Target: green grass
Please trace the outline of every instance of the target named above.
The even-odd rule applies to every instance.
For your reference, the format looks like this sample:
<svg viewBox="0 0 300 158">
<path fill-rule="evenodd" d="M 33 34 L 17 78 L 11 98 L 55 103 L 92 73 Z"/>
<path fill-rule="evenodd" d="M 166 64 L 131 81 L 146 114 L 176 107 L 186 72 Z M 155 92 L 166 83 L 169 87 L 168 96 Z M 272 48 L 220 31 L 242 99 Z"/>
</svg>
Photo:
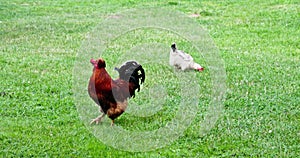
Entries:
<svg viewBox="0 0 300 158">
<path fill-rule="evenodd" d="M 133 157 L 228 157 L 232 156 L 243 157 L 300 157 L 300 112 L 299 108 L 300 98 L 300 50 L 300 12 L 300 3 L 296 1 L 207 1 L 196 2 L 184 1 L 107 1 L 91 2 L 71 1 L 30 1 L 26 2 L 17 0 L 9 1 L 1 0 L 0 5 L 0 66 L 1 70 L 0 103 L 0 157 Z M 219 49 L 226 66 L 227 82 L 227 92 L 222 116 L 208 134 L 201 137 L 197 133 L 198 125 L 205 113 L 205 107 L 210 103 L 207 94 L 210 90 L 209 79 L 209 69 L 196 75 L 203 78 L 203 82 L 199 83 L 205 92 L 198 97 L 202 100 L 197 117 L 180 138 L 167 147 L 148 152 L 133 152 L 121 151 L 105 145 L 100 141 L 88 130 L 80 119 L 73 99 L 73 70 L 77 54 L 88 34 L 103 20 L 116 12 L 136 7 L 153 7 L 151 6 L 177 10 L 187 15 L 196 13 L 201 15 L 194 20 L 208 30 L 216 45 Z M 148 118 L 140 118 L 125 114 L 115 122 L 129 130 L 148 130 L 155 129 L 171 119 L 176 111 L 171 105 L 179 98 L 170 98 L 159 113 Z M 161 32 L 149 31 L 139 33 L 142 38 L 135 39 L 131 38 L 131 42 L 139 42 L 139 40 L 158 41 L 166 44 L 170 42 L 160 36 L 150 36 Z M 107 50 L 115 53 L 130 46 L 124 38 L 114 42 L 122 44 L 118 47 L 112 47 Z M 170 68 L 152 67 L 146 64 L 150 76 L 156 76 L 155 72 L 162 73 Z M 116 55 L 108 55 L 109 63 L 115 63 Z M 150 78 L 145 84 L 145 88 L 154 84 L 154 80 Z M 189 49 L 189 45 L 184 39 L 181 43 L 184 49 Z M 205 60 L 197 55 L 196 60 L 205 64 Z M 171 87 L 170 82 L 164 82 L 162 77 L 159 81 Z"/>
</svg>

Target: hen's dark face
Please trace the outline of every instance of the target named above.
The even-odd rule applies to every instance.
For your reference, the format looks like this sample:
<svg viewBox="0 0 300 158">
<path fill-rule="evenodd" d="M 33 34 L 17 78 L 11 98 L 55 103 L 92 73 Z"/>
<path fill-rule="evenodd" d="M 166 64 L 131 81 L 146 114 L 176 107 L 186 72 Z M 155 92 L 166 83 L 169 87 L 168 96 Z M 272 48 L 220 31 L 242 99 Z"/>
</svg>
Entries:
<svg viewBox="0 0 300 158">
<path fill-rule="evenodd" d="M 96 60 L 95 59 L 91 59 L 90 61 L 91 63 L 94 67 L 95 68 L 105 68 L 106 66 L 105 61 L 101 58 L 100 58 Z"/>
</svg>

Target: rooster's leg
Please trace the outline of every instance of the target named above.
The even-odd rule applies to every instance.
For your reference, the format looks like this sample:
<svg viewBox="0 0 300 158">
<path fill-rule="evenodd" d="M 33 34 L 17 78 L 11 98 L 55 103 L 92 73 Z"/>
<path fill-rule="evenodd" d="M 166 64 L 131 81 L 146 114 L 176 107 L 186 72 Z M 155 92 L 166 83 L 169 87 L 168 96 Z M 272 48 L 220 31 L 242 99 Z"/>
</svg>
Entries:
<svg viewBox="0 0 300 158">
<path fill-rule="evenodd" d="M 99 111 L 100 113 L 104 113 L 101 107 L 99 105 Z"/>
<path fill-rule="evenodd" d="M 114 126 L 114 120 L 112 120 L 111 126 Z"/>
<path fill-rule="evenodd" d="M 100 121 L 101 123 L 102 118 L 105 116 L 105 113 L 102 114 L 97 117 L 98 118 L 92 119 L 93 120 L 89 123 L 91 124 L 95 122 L 97 125 Z"/>
</svg>

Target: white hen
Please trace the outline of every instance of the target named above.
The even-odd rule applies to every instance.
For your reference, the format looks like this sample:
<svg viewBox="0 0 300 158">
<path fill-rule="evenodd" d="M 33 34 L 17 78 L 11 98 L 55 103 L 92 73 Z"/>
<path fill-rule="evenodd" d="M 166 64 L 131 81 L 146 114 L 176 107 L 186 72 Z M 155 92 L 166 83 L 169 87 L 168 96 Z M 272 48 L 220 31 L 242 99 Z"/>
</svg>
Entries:
<svg viewBox="0 0 300 158">
<path fill-rule="evenodd" d="M 182 51 L 177 49 L 175 44 L 174 42 L 171 46 L 170 54 L 169 63 L 171 66 L 175 66 L 175 67 L 184 71 L 184 70 L 193 69 L 199 71 L 203 71 L 204 69 L 201 65 L 195 62 L 194 61 L 191 55 L 188 54 Z"/>
</svg>

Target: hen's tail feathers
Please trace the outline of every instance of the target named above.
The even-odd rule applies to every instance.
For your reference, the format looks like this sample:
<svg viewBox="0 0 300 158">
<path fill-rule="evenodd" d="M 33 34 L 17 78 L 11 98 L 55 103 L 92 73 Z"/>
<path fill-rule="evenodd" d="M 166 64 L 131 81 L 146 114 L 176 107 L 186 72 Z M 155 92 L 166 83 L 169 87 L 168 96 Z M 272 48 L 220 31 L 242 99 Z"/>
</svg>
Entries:
<svg viewBox="0 0 300 158">
<path fill-rule="evenodd" d="M 134 97 L 135 95 L 135 90 L 140 91 L 140 85 L 144 83 L 145 79 L 145 72 L 142 66 L 136 62 L 134 61 L 129 61 L 127 62 L 119 68 L 115 68 L 115 70 L 117 70 L 119 74 L 119 78 L 133 84 L 133 87 L 129 87 L 129 88 L 133 88 L 131 92 L 130 90 L 130 95 Z"/>
<path fill-rule="evenodd" d="M 171 46 L 171 48 L 173 51 L 174 52 L 177 50 L 176 45 L 174 42 Z"/>
</svg>

